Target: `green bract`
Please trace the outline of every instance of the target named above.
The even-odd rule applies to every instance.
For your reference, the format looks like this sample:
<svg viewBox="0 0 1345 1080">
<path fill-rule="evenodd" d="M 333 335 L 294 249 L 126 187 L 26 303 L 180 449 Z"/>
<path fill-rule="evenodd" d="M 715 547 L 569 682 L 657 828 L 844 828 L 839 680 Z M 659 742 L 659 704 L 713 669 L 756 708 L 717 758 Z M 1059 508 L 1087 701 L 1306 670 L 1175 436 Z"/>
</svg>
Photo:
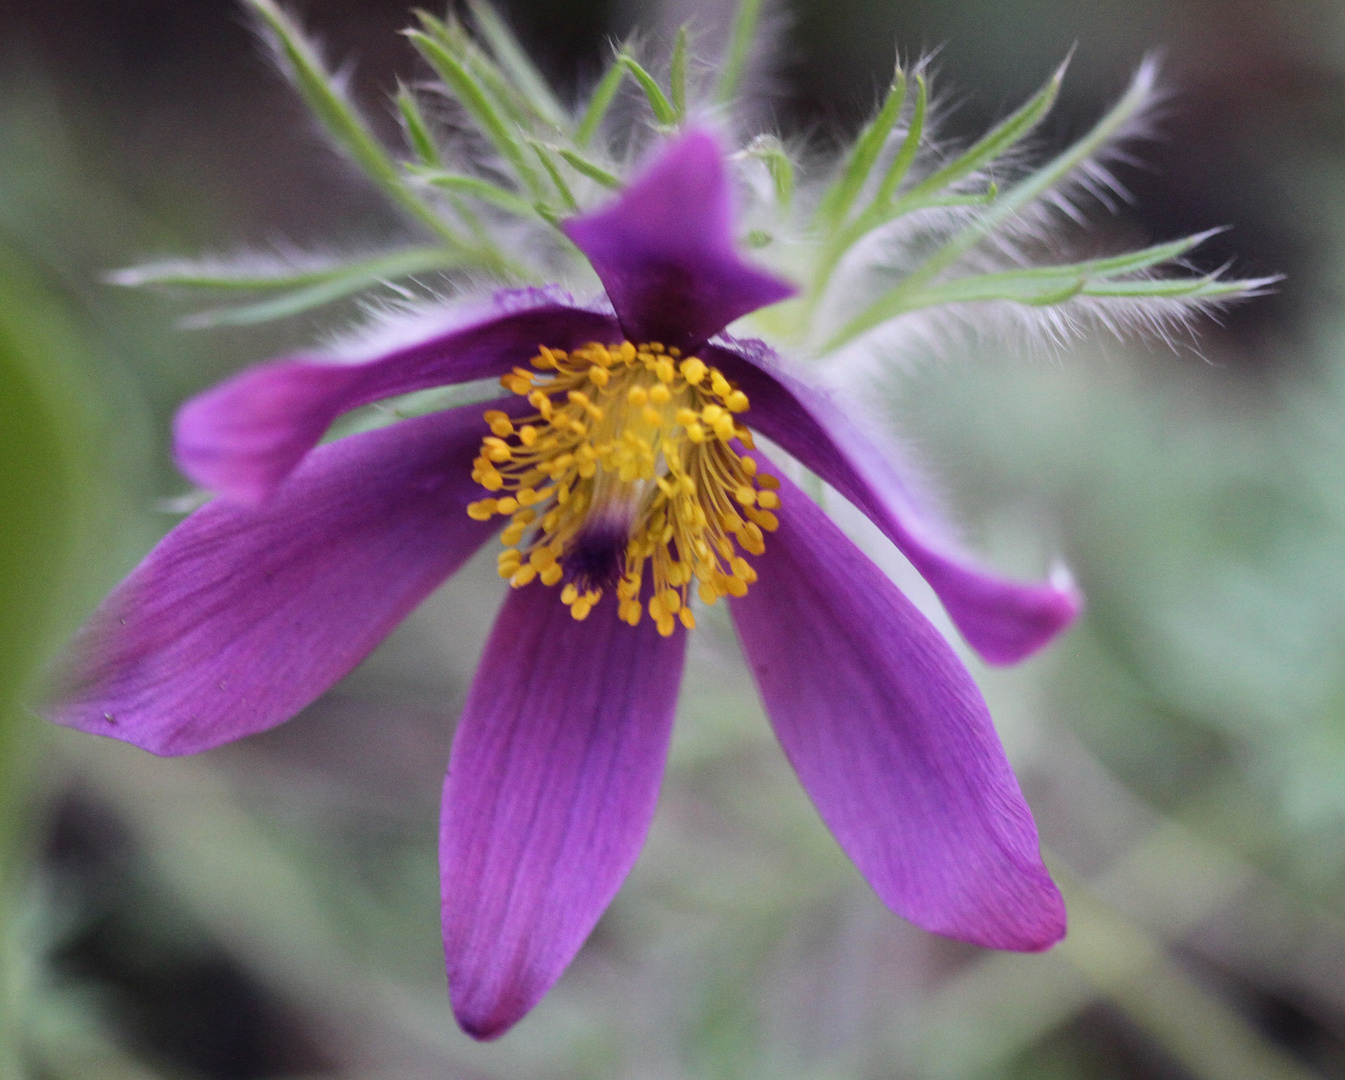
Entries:
<svg viewBox="0 0 1345 1080">
<path fill-rule="evenodd" d="M 195 327 L 278 319 L 400 280 L 445 291 L 561 280 L 582 292 L 597 289 L 587 265 L 557 228 L 562 219 L 588 211 L 622 187 L 650 140 L 694 121 L 718 127 L 735 145 L 746 230 L 740 241 L 801 289 L 799 297 L 753 317 L 796 355 L 821 357 L 901 325 L 904 316 L 973 318 L 989 305 L 1008 305 L 1024 322 L 1056 338 L 1092 321 L 1118 331 L 1143 326 L 1163 332 L 1203 309 L 1255 293 L 1270 282 L 1191 273 L 1180 263 L 1211 231 L 1114 257 L 1041 265 L 1036 253 L 1060 247 L 1048 242 L 1053 219 L 1080 216 L 1074 204 L 1081 194 L 1104 195 L 1115 184 L 1101 163 L 1112 144 L 1137 132 L 1153 95 L 1154 65 L 1146 62 L 1118 103 L 1079 141 L 1035 170 L 1022 166 L 1024 141 L 1052 110 L 1066 69 L 1063 64 L 1033 97 L 970 146 L 954 154 L 932 142 L 930 89 L 921 66 L 897 67 L 880 107 L 849 146 L 830 163 L 796 153 L 774 132 L 743 132 L 734 125 L 744 73 L 752 56 L 761 0 L 742 0 L 719 63 L 697 69 L 686 27 L 679 31 L 665 66 L 652 65 L 621 45 L 586 98 L 569 107 L 558 98 L 498 13 L 483 0 L 470 0 L 471 26 L 422 13 L 407 34 L 436 81 L 399 88 L 394 100 L 408 151 L 402 158 L 382 145 L 304 33 L 272 0 L 249 0 L 277 57 L 335 145 L 399 206 L 422 236 L 413 246 L 346 258 L 162 262 L 120 272 L 114 282 L 221 294 L 256 293 L 247 303 L 210 308 L 187 319 Z M 448 99 L 454 124 L 472 129 L 470 139 L 438 122 Z"/>
</svg>

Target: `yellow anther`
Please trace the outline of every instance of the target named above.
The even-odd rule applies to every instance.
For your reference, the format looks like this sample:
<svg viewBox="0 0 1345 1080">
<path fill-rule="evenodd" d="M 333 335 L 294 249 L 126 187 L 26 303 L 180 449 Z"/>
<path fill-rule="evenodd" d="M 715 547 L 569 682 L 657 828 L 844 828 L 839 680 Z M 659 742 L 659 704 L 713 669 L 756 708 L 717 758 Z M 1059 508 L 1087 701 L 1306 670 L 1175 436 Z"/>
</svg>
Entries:
<svg viewBox="0 0 1345 1080">
<path fill-rule="evenodd" d="M 764 552 L 764 534 L 778 526 L 778 482 L 758 476 L 757 462 L 741 455 L 734 440 L 750 447 L 750 436 L 735 416 L 748 410 L 748 397 L 702 360 L 655 342 L 589 343 L 568 352 L 540 347 L 530 370 L 515 367 L 501 383 L 530 402 L 537 414 L 516 419 L 498 407 L 483 414 L 488 429 L 472 467 L 472 479 L 500 496 L 471 503 L 466 510 L 476 520 L 507 517 L 498 571 L 517 588 L 539 579 L 545 587 L 560 586 L 560 597 L 577 620 L 596 609 L 605 587 L 616 588 L 616 617 L 633 627 L 647 609 L 661 635 L 696 624 L 687 602 L 693 590 L 708 605 L 725 595 L 742 596 L 757 577 L 743 556 Z M 627 531 L 613 581 L 586 580 L 581 573 L 566 583 L 567 555 L 587 532 L 595 514 Z"/>
<path fill-rule="evenodd" d="M 706 376 L 708 368 L 698 357 L 693 356 L 681 362 L 680 369 L 683 376 L 691 386 L 698 386 Z"/>
<path fill-rule="evenodd" d="M 506 413 L 498 410 L 488 410 L 483 414 L 483 418 L 490 427 L 495 436 L 507 436 L 513 433 L 514 429 L 512 422 Z"/>
<path fill-rule="evenodd" d="M 771 491 L 778 490 L 780 486 L 780 481 L 775 477 L 768 474 L 762 474 L 756 478 L 757 486 L 763 489 Z"/>
<path fill-rule="evenodd" d="M 775 514 L 767 511 L 750 508 L 746 512 L 751 520 L 767 532 L 775 532 L 779 526 L 779 521 Z"/>
</svg>

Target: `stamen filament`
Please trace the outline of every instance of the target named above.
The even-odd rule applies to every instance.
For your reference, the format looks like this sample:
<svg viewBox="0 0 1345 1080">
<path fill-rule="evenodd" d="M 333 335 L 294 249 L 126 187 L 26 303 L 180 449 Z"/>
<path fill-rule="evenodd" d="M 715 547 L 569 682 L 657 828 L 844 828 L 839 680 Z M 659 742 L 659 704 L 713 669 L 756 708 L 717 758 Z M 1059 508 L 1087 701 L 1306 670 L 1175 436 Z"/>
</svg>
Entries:
<svg viewBox="0 0 1345 1080">
<path fill-rule="evenodd" d="M 501 379 L 502 386 L 530 402 L 537 414 L 517 419 L 496 408 L 483 414 L 489 428 L 471 476 L 494 496 L 471 503 L 467 511 L 474 520 L 511 517 L 501 536 L 500 574 L 518 588 L 539 579 L 549 587 L 565 581 L 560 597 L 577 621 L 586 618 L 608 587 L 616 587 L 619 619 L 635 627 L 646 609 L 662 635 L 672 634 L 678 621 L 690 630 L 696 623 L 688 604 L 693 581 L 702 603 L 744 594 L 757 575 L 741 553 L 761 555 L 765 534 L 778 528 L 779 484 L 734 447 L 752 448 L 751 436 L 736 418 L 749 409 L 749 399 L 716 369 L 655 342 L 638 345 L 625 340 L 617 345 L 589 344 L 570 352 L 541 346 L 529 370 L 518 366 Z M 645 563 L 652 578 L 643 605 Z"/>
</svg>

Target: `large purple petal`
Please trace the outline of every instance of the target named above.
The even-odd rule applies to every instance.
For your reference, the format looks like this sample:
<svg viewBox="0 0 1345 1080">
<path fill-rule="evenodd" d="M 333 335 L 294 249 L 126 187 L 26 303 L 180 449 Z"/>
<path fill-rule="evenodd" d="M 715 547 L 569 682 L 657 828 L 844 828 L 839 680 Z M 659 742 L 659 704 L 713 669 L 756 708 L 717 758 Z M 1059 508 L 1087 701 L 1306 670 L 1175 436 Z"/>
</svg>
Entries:
<svg viewBox="0 0 1345 1080">
<path fill-rule="evenodd" d="M 73 644 L 61 698 L 49 712 L 61 724 L 131 742 L 162 756 L 192 753 L 274 726 L 295 714 L 355 666 L 433 588 L 456 569 L 489 537 L 496 524 L 469 519 L 464 506 L 480 492 L 469 476 L 484 427 L 479 408 L 469 407 L 407 421 L 318 448 L 266 506 L 252 509 L 217 500 L 193 514 L 170 533 L 105 601 Z"/>
<path fill-rule="evenodd" d="M 716 139 L 704 131 L 691 131 L 660 153 L 659 157 L 614 203 L 594 214 L 564 222 L 564 230 L 589 259 L 608 293 L 628 338 L 637 342 L 655 341 L 692 351 L 739 316 L 794 295 L 794 287 L 741 260 L 735 247 L 732 191 L 722 151 Z"/>
<path fill-rule="evenodd" d="M 582 624 L 574 621 L 554 590 L 534 583 L 510 594 L 492 634 L 456 734 L 444 794 L 440 855 L 443 892 L 443 929 L 451 1001 L 460 1024 L 472 1036 L 486 1040 L 501 1035 L 537 1003 L 576 954 L 636 860 L 651 821 L 665 760 L 686 642 L 680 625 L 671 638 L 661 638 L 648 617 L 634 629 L 616 619 L 614 597 L 607 595 Z"/>
<path fill-rule="evenodd" d="M 255 366 L 190 400 L 179 410 L 175 423 L 175 455 L 182 472 L 195 482 L 238 502 L 258 504 L 273 492 L 341 413 L 383 398 L 429 387 L 500 376 L 516 365 L 526 365 L 540 344 L 567 350 L 592 340 L 619 341 L 620 331 L 611 315 L 568 306 L 549 294 L 539 292 L 534 305 L 502 314 L 497 307 L 484 315 L 361 362 L 335 362 L 329 359 L 297 357 Z"/>
<path fill-rule="evenodd" d="M 1082 597 L 1071 582 L 1020 583 L 984 571 L 935 530 L 890 461 L 890 453 L 869 437 L 827 395 L 793 377 L 772 362 L 763 346 L 749 352 L 711 345 L 700 354 L 744 390 L 752 405 L 744 420 L 820 476 L 867 515 L 904 554 L 936 592 L 956 626 L 981 657 L 993 664 L 1015 663 L 1043 647 L 1073 622 L 1082 610 Z"/>
<path fill-rule="evenodd" d="M 760 578 L 744 598 L 730 601 L 742 644 L 781 744 L 825 822 L 885 903 L 923 929 L 985 946 L 1019 950 L 1044 950 L 1065 934 L 1064 904 L 1041 860 L 1035 826 L 993 728 L 986 705 L 970 676 L 942 637 L 897 589 L 803 493 L 783 480 L 779 530 L 767 538 L 765 554 L 754 561 Z"/>
</svg>

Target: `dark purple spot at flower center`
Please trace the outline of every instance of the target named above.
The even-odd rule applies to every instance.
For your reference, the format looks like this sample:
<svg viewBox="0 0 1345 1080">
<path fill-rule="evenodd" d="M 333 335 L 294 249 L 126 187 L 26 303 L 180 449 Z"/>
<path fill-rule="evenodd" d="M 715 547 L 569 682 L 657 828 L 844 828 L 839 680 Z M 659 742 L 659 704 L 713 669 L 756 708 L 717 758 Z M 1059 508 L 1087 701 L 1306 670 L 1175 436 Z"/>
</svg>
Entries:
<svg viewBox="0 0 1345 1080">
<path fill-rule="evenodd" d="M 629 529 L 609 525 L 597 525 L 580 532 L 566 549 L 564 561 L 565 579 L 575 584 L 580 591 L 598 590 L 615 586 L 624 573 L 625 554 L 629 541 Z"/>
</svg>

